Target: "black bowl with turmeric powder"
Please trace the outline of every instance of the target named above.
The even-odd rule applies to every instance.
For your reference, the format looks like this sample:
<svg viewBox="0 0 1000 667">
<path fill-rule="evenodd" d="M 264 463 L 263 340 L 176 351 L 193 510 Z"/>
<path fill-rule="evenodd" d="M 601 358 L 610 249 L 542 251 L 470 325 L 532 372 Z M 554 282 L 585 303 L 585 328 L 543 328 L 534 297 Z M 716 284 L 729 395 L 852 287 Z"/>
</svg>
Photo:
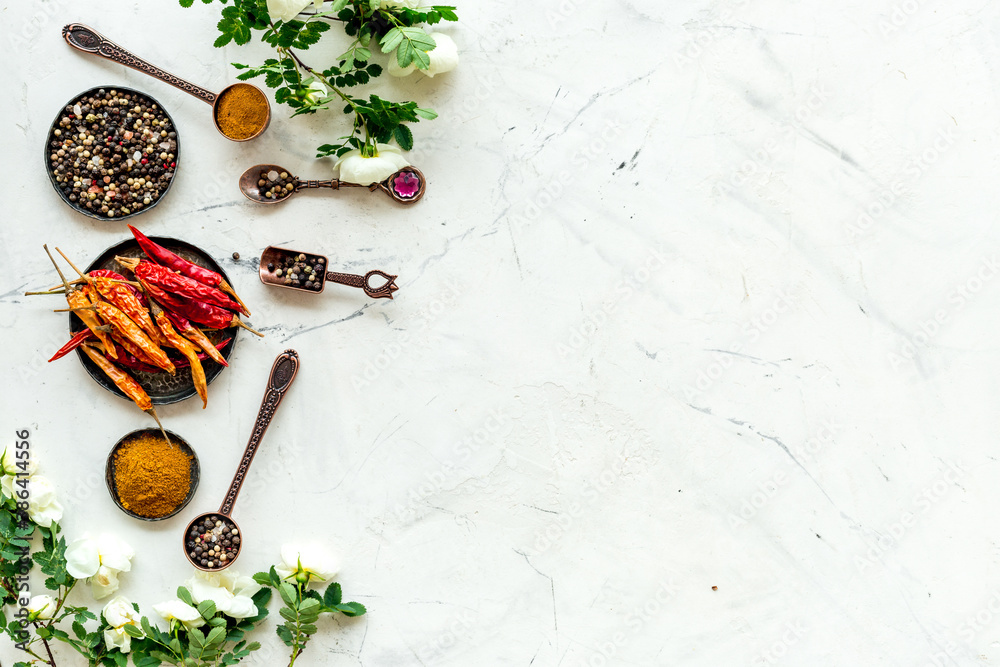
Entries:
<svg viewBox="0 0 1000 667">
<path fill-rule="evenodd" d="M 109 454 L 106 465 L 106 482 L 113 501 L 124 512 L 134 518 L 146 521 L 164 520 L 177 514 L 186 507 L 195 494 L 200 478 L 200 467 L 196 454 L 188 443 L 172 432 L 166 431 L 169 442 L 156 427 L 133 431 L 119 440 Z"/>
</svg>

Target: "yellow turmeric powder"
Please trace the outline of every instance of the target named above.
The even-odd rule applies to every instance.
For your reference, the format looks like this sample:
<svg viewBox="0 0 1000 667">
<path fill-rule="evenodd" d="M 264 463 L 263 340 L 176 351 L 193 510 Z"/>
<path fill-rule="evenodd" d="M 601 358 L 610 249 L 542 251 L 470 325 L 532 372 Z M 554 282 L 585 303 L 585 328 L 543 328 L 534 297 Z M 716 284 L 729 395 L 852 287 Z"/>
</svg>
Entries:
<svg viewBox="0 0 1000 667">
<path fill-rule="evenodd" d="M 148 518 L 160 518 L 169 515 L 186 499 L 191 487 L 191 456 L 179 446 L 171 445 L 160 435 L 147 432 L 139 435 L 123 444 L 114 455 L 114 480 L 120 502 L 124 508 L 133 513 Z"/>
<path fill-rule="evenodd" d="M 215 106 L 215 120 L 221 132 L 228 138 L 239 141 L 249 139 L 262 131 L 268 121 L 269 109 L 267 99 L 259 89 L 249 84 L 237 84 L 223 91 Z"/>
</svg>

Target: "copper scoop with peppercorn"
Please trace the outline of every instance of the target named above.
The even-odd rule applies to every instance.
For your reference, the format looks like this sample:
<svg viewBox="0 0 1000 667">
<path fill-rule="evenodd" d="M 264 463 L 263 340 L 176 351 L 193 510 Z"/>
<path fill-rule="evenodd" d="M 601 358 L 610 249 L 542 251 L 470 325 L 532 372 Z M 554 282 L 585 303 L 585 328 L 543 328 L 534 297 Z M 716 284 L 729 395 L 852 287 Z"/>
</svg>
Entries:
<svg viewBox="0 0 1000 667">
<path fill-rule="evenodd" d="M 327 180 L 301 180 L 282 166 L 271 164 L 260 164 L 249 168 L 240 176 L 239 185 L 242 193 L 250 200 L 258 203 L 271 204 L 282 202 L 294 194 L 304 189 L 328 188 L 338 190 L 345 187 L 365 188 L 372 192 L 379 189 L 401 204 L 412 204 L 421 199 L 426 189 L 426 181 L 422 173 L 414 167 L 405 167 L 395 172 L 383 181 L 369 185 L 361 185 L 337 179 Z"/>
<path fill-rule="evenodd" d="M 296 350 L 289 349 L 280 354 L 273 364 L 264 396 L 250 437 L 241 461 L 223 502 L 218 511 L 199 515 L 186 528 L 183 536 L 184 552 L 188 559 L 197 569 L 210 572 L 225 569 L 233 563 L 241 552 L 242 534 L 238 526 L 231 516 L 235 503 L 260 443 L 277 409 L 296 376 L 300 361 Z"/>
<path fill-rule="evenodd" d="M 325 256 L 301 252 L 284 248 L 269 246 L 263 252 L 260 259 L 259 274 L 261 282 L 267 285 L 317 293 L 324 291 L 327 282 L 333 282 L 344 285 L 363 289 L 370 298 L 393 298 L 393 293 L 399 289 L 395 283 L 396 275 L 388 274 L 380 270 L 370 271 L 364 275 L 339 273 L 328 271 L 328 262 Z M 379 286 L 373 286 L 371 280 L 379 276 L 386 281 Z"/>
</svg>

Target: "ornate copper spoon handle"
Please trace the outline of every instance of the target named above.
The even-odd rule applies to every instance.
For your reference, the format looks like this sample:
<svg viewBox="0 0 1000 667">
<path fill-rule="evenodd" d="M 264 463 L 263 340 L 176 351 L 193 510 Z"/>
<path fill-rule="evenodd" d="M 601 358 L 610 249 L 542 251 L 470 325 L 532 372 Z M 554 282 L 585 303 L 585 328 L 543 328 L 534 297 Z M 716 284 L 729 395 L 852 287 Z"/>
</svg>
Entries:
<svg viewBox="0 0 1000 667">
<path fill-rule="evenodd" d="M 326 180 L 303 180 L 296 177 L 294 183 L 294 190 L 297 191 L 304 189 L 329 188 L 336 190 L 340 189 L 340 187 L 350 185 L 346 183 L 341 183 L 338 179 Z"/>
<path fill-rule="evenodd" d="M 304 189 L 325 188 L 336 190 L 346 187 L 366 188 L 370 193 L 380 189 L 396 201 L 403 204 L 411 204 L 422 199 L 426 189 L 426 180 L 422 173 L 414 167 L 405 167 L 392 174 L 383 181 L 366 186 L 337 179 L 327 180 L 304 180 L 294 176 L 294 192 Z M 247 173 L 256 171 L 263 165 L 251 168 Z M 243 186 L 243 178 L 240 185 L 246 195 L 246 190 Z"/>
<path fill-rule="evenodd" d="M 280 354 L 275 361 L 269 377 L 268 386 L 262 401 L 253 430 L 238 469 L 229 488 L 224 501 L 218 512 L 228 517 L 231 513 L 247 473 L 262 439 L 279 405 L 292 383 L 297 373 L 299 365 L 299 356 L 295 350 L 289 349 Z"/>
<path fill-rule="evenodd" d="M 364 275 L 348 274 L 333 272 L 327 272 L 325 276 L 326 280 L 344 285 L 363 289 L 370 298 L 393 298 L 393 293 L 399 289 L 395 283 L 396 275 L 388 274 L 379 270 L 373 270 Z M 373 276 L 379 276 L 385 279 L 385 283 L 378 287 L 372 287 L 370 281 Z"/>
<path fill-rule="evenodd" d="M 209 104 L 214 104 L 217 97 L 215 93 L 195 85 L 145 61 L 105 37 L 93 29 L 83 24 L 71 23 L 63 27 L 63 36 L 69 45 L 81 51 L 100 56 L 150 75 L 193 95 Z"/>
<path fill-rule="evenodd" d="M 294 189 L 297 191 L 304 189 L 329 188 L 333 190 L 338 190 L 343 187 L 367 188 L 372 193 L 382 185 L 377 183 L 366 186 L 337 179 L 327 180 L 304 180 L 294 176 Z"/>
</svg>

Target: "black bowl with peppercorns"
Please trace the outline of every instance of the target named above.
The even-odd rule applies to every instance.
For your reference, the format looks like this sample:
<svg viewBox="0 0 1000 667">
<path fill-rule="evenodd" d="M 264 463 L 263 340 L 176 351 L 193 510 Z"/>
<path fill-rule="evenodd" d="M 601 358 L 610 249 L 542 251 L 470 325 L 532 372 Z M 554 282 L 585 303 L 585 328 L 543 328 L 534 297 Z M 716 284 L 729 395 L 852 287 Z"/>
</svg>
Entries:
<svg viewBox="0 0 1000 667">
<path fill-rule="evenodd" d="M 158 101 L 144 93 L 122 86 L 99 86 L 76 96 L 59 111 L 49 130 L 44 153 L 45 166 L 52 185 L 66 203 L 88 217 L 103 220 L 125 220 L 153 208 L 170 190 L 179 160 L 179 139 L 174 121 Z"/>
</svg>

